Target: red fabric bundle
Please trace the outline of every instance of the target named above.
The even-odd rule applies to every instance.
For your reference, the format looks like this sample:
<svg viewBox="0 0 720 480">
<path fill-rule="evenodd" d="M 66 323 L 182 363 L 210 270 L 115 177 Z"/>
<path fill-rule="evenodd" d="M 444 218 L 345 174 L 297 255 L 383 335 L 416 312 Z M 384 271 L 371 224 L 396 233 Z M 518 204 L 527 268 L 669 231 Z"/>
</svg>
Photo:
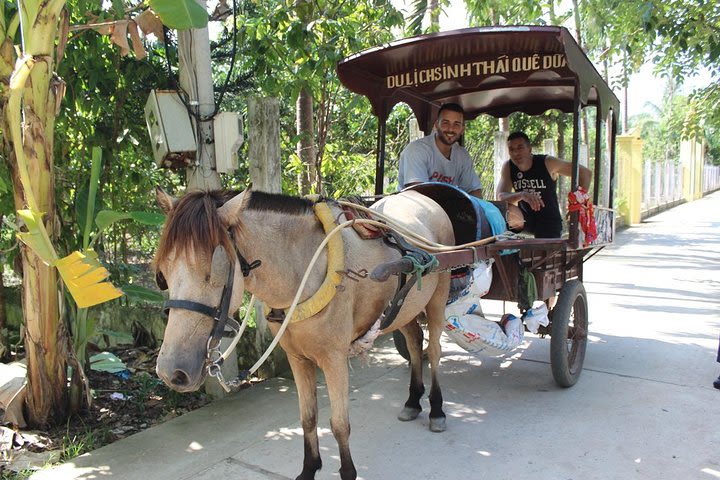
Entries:
<svg viewBox="0 0 720 480">
<path fill-rule="evenodd" d="M 592 243 L 597 237 L 597 228 L 594 216 L 594 208 L 587 191 L 582 187 L 578 187 L 577 191 L 568 193 L 568 212 L 579 211 L 579 223 L 584 235 L 583 246 L 586 247 Z"/>
</svg>

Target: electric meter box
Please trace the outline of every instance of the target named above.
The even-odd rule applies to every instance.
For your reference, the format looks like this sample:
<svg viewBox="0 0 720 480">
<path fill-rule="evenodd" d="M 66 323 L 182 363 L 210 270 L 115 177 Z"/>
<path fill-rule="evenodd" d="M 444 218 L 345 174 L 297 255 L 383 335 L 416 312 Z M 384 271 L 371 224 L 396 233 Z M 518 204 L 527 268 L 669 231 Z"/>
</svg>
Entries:
<svg viewBox="0 0 720 480">
<path fill-rule="evenodd" d="M 195 159 L 197 147 L 197 143 L 194 129 L 187 110 L 176 91 L 152 90 L 146 103 L 144 113 L 155 161 L 158 167 L 173 168 L 182 168 L 191 165 Z"/>
<path fill-rule="evenodd" d="M 238 165 L 238 157 L 237 153 L 244 140 L 242 117 L 237 112 L 223 112 L 216 115 L 213 121 L 216 169 L 220 173 L 230 173 L 237 169 Z"/>
</svg>

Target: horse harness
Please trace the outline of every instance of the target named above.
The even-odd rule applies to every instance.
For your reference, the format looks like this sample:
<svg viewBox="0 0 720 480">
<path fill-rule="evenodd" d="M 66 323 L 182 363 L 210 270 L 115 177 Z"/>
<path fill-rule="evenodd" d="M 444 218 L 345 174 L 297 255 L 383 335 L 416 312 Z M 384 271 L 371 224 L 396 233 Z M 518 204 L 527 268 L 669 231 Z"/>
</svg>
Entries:
<svg viewBox="0 0 720 480">
<path fill-rule="evenodd" d="M 224 337 L 236 337 L 240 330 L 240 324 L 228 315 L 234 284 L 235 262 L 229 258 L 229 272 L 217 307 L 189 300 L 170 299 L 165 302 L 163 308 L 165 315 L 169 314 L 170 309 L 182 309 L 198 313 L 212 318 L 215 323 L 207 343 L 207 366 L 210 372 L 217 376 L 223 360 L 219 347 L 220 340 Z M 399 250 L 402 255 L 413 263 L 414 269 L 411 273 L 398 275 L 398 286 L 395 294 L 380 317 L 380 324 L 382 329 L 389 327 L 396 317 L 411 287 L 437 264 L 436 257 L 407 243 L 401 235 L 388 230 L 383 236 L 384 242 L 391 247 Z M 330 303 L 341 280 L 340 273 L 344 264 L 342 238 L 336 237 L 328 246 L 328 270 L 326 280 L 320 290 L 308 300 L 299 305 L 300 315 L 291 321 L 301 320 L 317 313 Z M 244 278 L 248 276 L 252 270 L 261 266 L 262 260 L 247 261 L 236 245 L 231 227 L 228 233 Z M 322 224 L 327 236 L 332 229 L 331 224 L 335 225 L 335 221 L 326 203 L 322 202 L 324 208 L 315 208 L 315 213 Z M 281 309 L 272 309 L 265 312 L 269 321 L 285 321 L 285 311 Z M 169 288 L 163 274 L 159 271 L 156 275 L 156 283 L 163 292 Z"/>
<path fill-rule="evenodd" d="M 239 332 L 240 324 L 228 315 L 234 283 L 235 262 L 228 257 L 229 265 L 228 277 L 223 288 L 219 304 L 216 308 L 206 304 L 189 300 L 175 299 L 169 299 L 164 303 L 163 310 L 167 316 L 172 308 L 187 310 L 205 315 L 213 319 L 215 324 L 208 340 L 208 357 L 211 351 L 217 351 L 221 338 L 234 336 Z M 258 260 L 248 262 L 236 246 L 232 229 L 228 229 L 228 234 L 235 251 L 236 256 L 239 261 L 243 277 L 249 276 L 250 271 L 261 266 L 262 262 Z M 167 290 L 167 283 L 162 273 L 158 272 L 156 276 L 156 282 L 159 288 L 163 291 Z"/>
<path fill-rule="evenodd" d="M 228 258 L 229 264 L 228 278 L 225 282 L 218 307 L 213 307 L 203 303 L 188 300 L 176 299 L 169 299 L 164 303 L 163 310 L 167 316 L 172 308 L 187 310 L 213 318 L 215 324 L 208 339 L 206 360 L 208 371 L 213 375 L 218 377 L 222 384 L 227 383 L 221 379 L 220 368 L 224 359 L 219 348 L 220 340 L 224 337 L 234 338 L 239 334 L 241 326 L 237 321 L 228 315 L 234 284 L 235 260 Z M 300 319 L 306 318 L 315 314 L 330 302 L 335 292 L 335 286 L 340 283 L 341 277 L 336 270 L 340 270 L 344 262 L 343 247 L 341 238 L 337 237 L 328 246 L 328 276 L 318 292 L 298 307 Z M 244 277 L 248 276 L 252 270 L 261 266 L 262 261 L 257 259 L 249 263 L 239 250 L 235 241 L 233 231 L 229 227 L 228 234 Z M 335 225 L 330 209 L 323 201 L 322 208 L 316 203 L 315 214 L 321 222 L 327 235 L 332 228 L 330 224 Z M 156 282 L 160 290 L 164 291 L 168 288 L 167 283 L 162 273 L 158 272 L 156 276 Z M 242 374 L 237 380 L 243 380 Z M 251 372 L 243 372 L 247 375 Z"/>
<path fill-rule="evenodd" d="M 398 285 L 395 294 L 383 312 L 380 317 L 380 328 L 384 330 L 391 326 L 404 302 L 404 301 L 412 286 L 418 283 L 418 289 L 420 289 L 421 283 L 417 281 L 423 276 L 430 272 L 438 263 L 436 257 L 421 249 L 411 245 L 400 235 L 392 231 L 387 231 L 383 236 L 383 241 L 389 246 L 398 250 L 404 258 L 410 260 L 414 267 L 411 272 L 398 274 Z"/>
</svg>

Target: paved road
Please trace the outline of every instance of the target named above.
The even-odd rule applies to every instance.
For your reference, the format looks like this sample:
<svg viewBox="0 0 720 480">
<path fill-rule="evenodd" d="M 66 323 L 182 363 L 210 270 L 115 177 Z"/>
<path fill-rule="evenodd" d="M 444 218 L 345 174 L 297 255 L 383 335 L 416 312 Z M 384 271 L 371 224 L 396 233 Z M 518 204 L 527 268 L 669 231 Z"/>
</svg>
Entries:
<svg viewBox="0 0 720 480">
<path fill-rule="evenodd" d="M 449 429 L 440 435 L 428 432 L 427 410 L 415 422 L 401 423 L 394 419 L 407 394 L 408 370 L 387 338 L 375 349 L 368 367 L 352 361 L 351 393 L 352 449 L 361 479 L 495 479 L 585 480 L 594 479 L 720 479 L 720 392 L 710 385 L 720 370 L 715 360 L 720 322 L 720 192 L 693 203 L 682 205 L 620 233 L 617 242 L 585 264 L 590 310 L 590 337 L 584 371 L 577 385 L 565 390 L 554 385 L 549 366 L 549 339 L 528 336 L 519 349 L 506 358 L 474 358 L 448 342 L 442 363 L 442 384 Z M 32 479 L 183 479 L 206 480 L 228 478 L 245 480 L 292 479 L 300 472 L 303 448 L 292 381 L 274 379 L 239 394 L 103 448 L 53 470 L 36 474 Z M 324 466 L 317 479 L 339 478 L 337 449 L 329 429 L 327 400 L 321 388 L 321 444 Z M 499 302 L 488 302 L 485 311 L 498 316 L 504 306 Z"/>
</svg>

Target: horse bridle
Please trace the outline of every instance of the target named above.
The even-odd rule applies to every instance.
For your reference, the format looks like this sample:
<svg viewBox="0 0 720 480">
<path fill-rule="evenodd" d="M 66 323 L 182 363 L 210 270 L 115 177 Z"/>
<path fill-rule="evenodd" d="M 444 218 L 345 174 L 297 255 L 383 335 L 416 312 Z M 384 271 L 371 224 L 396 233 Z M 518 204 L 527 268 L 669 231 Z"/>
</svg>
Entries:
<svg viewBox="0 0 720 480">
<path fill-rule="evenodd" d="M 212 362 L 212 352 L 219 352 L 218 346 L 222 338 L 235 336 L 239 331 L 240 325 L 236 320 L 228 316 L 229 308 L 234 284 L 235 260 L 228 257 L 230 266 L 227 279 L 224 286 L 218 307 L 212 307 L 206 304 L 189 300 L 175 299 L 169 299 L 164 303 L 163 310 L 167 316 L 172 308 L 187 310 L 207 316 L 213 319 L 215 324 L 208 340 L 208 361 Z M 234 240 L 234 236 L 230 228 L 228 234 L 235 251 L 236 257 L 239 261 L 243 277 L 249 276 L 250 271 L 262 265 L 260 260 L 248 262 L 239 250 Z M 156 283 L 161 290 L 167 290 L 167 283 L 161 272 L 156 273 Z"/>
</svg>

